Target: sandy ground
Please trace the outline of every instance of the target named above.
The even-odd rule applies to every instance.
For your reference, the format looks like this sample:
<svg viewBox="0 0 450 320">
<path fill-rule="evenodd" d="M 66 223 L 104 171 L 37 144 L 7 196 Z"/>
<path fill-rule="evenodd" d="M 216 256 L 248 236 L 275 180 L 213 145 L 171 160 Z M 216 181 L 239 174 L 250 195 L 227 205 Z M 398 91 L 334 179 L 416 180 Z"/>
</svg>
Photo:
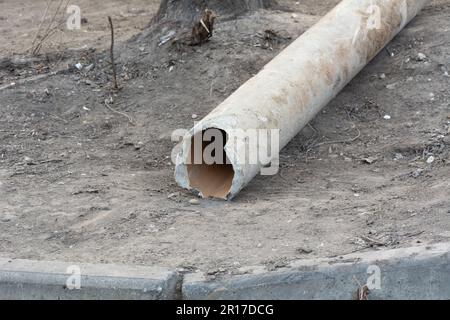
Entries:
<svg viewBox="0 0 450 320">
<path fill-rule="evenodd" d="M 40 36 L 49 26 L 56 31 L 43 45 L 42 53 L 51 52 L 71 48 L 95 47 L 100 48 L 109 46 L 110 36 L 107 15 L 112 16 L 117 40 L 125 40 L 142 30 L 149 24 L 150 18 L 156 11 L 158 7 L 157 1 L 139 0 L 115 0 L 101 1 L 79 0 L 50 0 L 50 5 L 47 16 L 42 25 Z M 6 57 L 16 53 L 20 54 L 30 49 L 38 31 L 47 7 L 47 0 L 1 0 L 0 5 L 0 35 L 3 40 L 0 44 L 0 57 Z M 66 19 L 60 19 L 67 16 L 64 9 L 71 5 L 76 5 L 80 7 L 82 20 L 81 30 L 67 30 L 65 23 Z M 55 22 L 50 24 L 52 17 L 56 14 Z"/>
<path fill-rule="evenodd" d="M 127 1 L 125 5 L 104 7 L 101 1 L 89 1 L 91 10 L 85 12 L 92 27 L 66 43 L 67 47 L 78 47 L 87 41 L 87 49 L 67 52 L 57 58 L 67 67 L 56 75 L 21 84 L 20 79 L 48 73 L 56 65 L 50 51 L 31 63 L 17 65 L 6 63 L 0 70 L 0 87 L 17 81 L 15 86 L 0 90 L 0 255 L 17 258 L 154 265 L 206 270 L 211 273 L 240 272 L 242 266 L 263 264 L 275 269 L 295 259 L 342 255 L 354 251 L 408 246 L 450 240 L 450 174 L 449 157 L 450 135 L 450 0 L 431 1 L 427 8 L 314 119 L 282 152 L 280 173 L 276 176 L 256 178 L 233 202 L 201 200 L 199 206 L 188 203 L 194 196 L 175 185 L 170 155 L 175 143 L 169 139 L 173 129 L 192 127 L 194 114 L 203 117 L 256 72 L 282 49 L 314 23 L 338 1 L 312 1 L 288 2 L 297 15 L 284 11 L 263 11 L 231 21 L 219 21 L 215 37 L 204 46 L 173 49 L 163 46 L 155 53 L 150 50 L 156 39 L 146 32 L 119 45 L 116 49 L 121 90 L 113 95 L 110 90 L 110 74 L 107 55 L 97 48 L 103 47 L 105 9 L 113 16 L 132 8 L 144 13 L 120 22 L 117 31 L 124 37 L 134 34 L 148 22 L 157 5 L 145 7 L 142 1 Z M 16 19 L 13 23 L 21 28 L 11 31 L 11 21 L 1 18 L 0 23 L 1 35 L 19 42 L 7 47 L 12 52 L 21 53 L 26 46 L 17 39 L 19 34 L 32 34 L 33 29 Z M 12 1 L 1 1 L 2 18 L 22 12 L 23 7 Z M 268 50 L 264 45 L 263 31 L 270 28 L 280 35 Z M 33 1 L 33 17 L 42 15 L 44 1 Z M 79 71 L 72 67 L 77 61 L 90 68 Z M 115 113 L 105 107 L 104 101 L 111 98 L 110 106 L 123 114 Z M 426 59 L 418 61 L 418 53 L 426 54 Z"/>
</svg>

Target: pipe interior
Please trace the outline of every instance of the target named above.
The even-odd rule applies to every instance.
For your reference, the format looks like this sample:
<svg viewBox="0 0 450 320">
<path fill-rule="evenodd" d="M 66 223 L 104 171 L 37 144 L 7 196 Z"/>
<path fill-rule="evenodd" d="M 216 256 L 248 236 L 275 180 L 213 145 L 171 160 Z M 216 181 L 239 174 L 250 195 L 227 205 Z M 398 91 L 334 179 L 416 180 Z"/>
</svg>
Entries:
<svg viewBox="0 0 450 320">
<path fill-rule="evenodd" d="M 205 198 L 217 198 L 226 199 L 226 198 L 230 191 L 235 172 L 228 158 L 224 149 L 227 140 L 227 136 L 225 131 L 213 128 L 211 128 L 198 133 L 192 137 L 191 144 L 191 149 L 189 157 L 190 161 L 187 165 L 188 174 L 190 186 L 200 191 Z M 211 143 L 216 143 L 216 151 L 220 153 L 216 156 L 212 151 L 214 158 L 218 160 L 211 164 L 205 163 L 205 150 Z M 210 141 L 204 141 L 203 136 L 210 130 L 216 130 L 222 135 L 222 139 L 217 142 L 213 139 Z M 197 147 L 201 152 L 201 156 L 196 159 L 201 160 L 198 164 L 194 161 L 195 143 L 201 143 L 201 147 Z M 208 151 L 211 151 L 211 145 Z"/>
</svg>

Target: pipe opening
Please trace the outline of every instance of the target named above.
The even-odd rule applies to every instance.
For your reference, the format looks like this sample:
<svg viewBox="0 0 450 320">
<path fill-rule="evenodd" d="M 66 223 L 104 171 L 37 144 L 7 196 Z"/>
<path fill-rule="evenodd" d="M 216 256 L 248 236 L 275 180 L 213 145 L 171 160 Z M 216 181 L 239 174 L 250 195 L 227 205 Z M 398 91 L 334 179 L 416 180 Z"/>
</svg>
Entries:
<svg viewBox="0 0 450 320">
<path fill-rule="evenodd" d="M 195 134 L 191 140 L 191 149 L 188 158 L 187 168 L 190 186 L 200 191 L 205 198 L 218 198 L 225 199 L 230 191 L 235 172 L 226 154 L 224 147 L 226 145 L 227 135 L 225 131 L 214 128 L 210 128 Z"/>
</svg>

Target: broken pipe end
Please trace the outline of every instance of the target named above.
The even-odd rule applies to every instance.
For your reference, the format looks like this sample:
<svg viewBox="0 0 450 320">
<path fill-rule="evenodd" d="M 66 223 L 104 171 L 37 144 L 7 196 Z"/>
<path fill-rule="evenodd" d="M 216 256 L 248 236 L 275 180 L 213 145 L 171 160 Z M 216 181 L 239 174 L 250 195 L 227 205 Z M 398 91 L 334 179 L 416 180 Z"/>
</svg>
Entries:
<svg viewBox="0 0 450 320">
<path fill-rule="evenodd" d="M 182 149 L 177 156 L 175 172 L 175 178 L 178 184 L 183 188 L 197 192 L 203 198 L 213 198 L 225 200 L 230 200 L 244 187 L 243 170 L 242 166 L 236 161 L 235 152 L 227 143 L 228 137 L 226 130 L 215 127 L 207 127 L 204 129 L 196 132 L 195 127 L 184 137 Z M 220 143 L 216 146 L 218 151 L 222 154 L 219 158 L 224 161 L 216 161 L 212 163 L 204 160 L 204 155 L 209 147 L 213 142 Z M 224 137 L 222 141 L 205 142 L 204 138 L 210 130 L 220 131 Z M 201 158 L 195 158 L 196 147 L 200 144 Z M 195 137 L 200 135 L 202 139 L 196 140 Z"/>
</svg>

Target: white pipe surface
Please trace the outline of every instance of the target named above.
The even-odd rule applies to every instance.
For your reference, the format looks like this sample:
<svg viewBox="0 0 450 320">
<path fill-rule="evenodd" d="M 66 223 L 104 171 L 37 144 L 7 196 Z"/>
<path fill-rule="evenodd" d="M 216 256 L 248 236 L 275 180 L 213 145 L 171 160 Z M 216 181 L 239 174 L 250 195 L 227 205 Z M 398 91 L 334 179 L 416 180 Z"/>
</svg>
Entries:
<svg viewBox="0 0 450 320">
<path fill-rule="evenodd" d="M 249 164 L 245 159 L 245 149 L 257 150 L 264 147 L 257 143 L 249 146 L 249 140 L 235 133 L 236 129 L 279 129 L 279 148 L 283 148 L 307 123 L 343 89 L 350 80 L 362 70 L 425 5 L 426 0 L 343 0 L 315 25 L 303 34 L 263 68 L 259 73 L 244 84 L 185 135 L 182 150 L 178 155 L 175 172 L 175 177 L 180 186 L 198 191 L 201 196 L 227 199 L 231 199 L 257 175 L 266 163 Z M 224 149 L 231 164 L 189 164 L 194 146 L 191 145 L 195 132 L 216 128 L 226 133 L 228 139 Z"/>
</svg>

